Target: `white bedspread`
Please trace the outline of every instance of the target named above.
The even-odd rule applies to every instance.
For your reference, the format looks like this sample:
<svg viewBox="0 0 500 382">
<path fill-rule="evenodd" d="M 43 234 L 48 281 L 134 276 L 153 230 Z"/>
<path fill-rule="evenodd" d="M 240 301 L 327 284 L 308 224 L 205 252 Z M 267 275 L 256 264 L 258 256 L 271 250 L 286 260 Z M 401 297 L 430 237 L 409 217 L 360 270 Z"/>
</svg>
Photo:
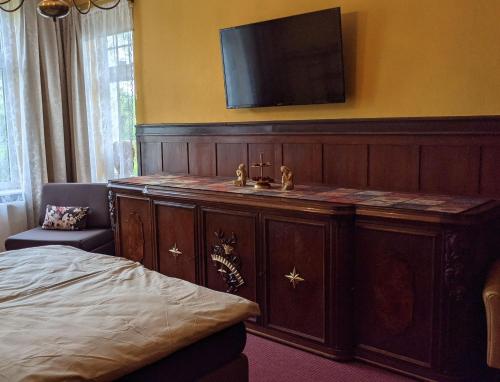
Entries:
<svg viewBox="0 0 500 382">
<path fill-rule="evenodd" d="M 140 264 L 120 258 L 90 253 L 64 246 L 47 246 L 0 253 L 0 381 L 45 381 L 112 380 L 158 360 L 198 340 L 259 313 L 259 307 L 254 303 L 236 296 L 213 291 L 182 280 L 167 277 L 144 268 Z"/>
</svg>

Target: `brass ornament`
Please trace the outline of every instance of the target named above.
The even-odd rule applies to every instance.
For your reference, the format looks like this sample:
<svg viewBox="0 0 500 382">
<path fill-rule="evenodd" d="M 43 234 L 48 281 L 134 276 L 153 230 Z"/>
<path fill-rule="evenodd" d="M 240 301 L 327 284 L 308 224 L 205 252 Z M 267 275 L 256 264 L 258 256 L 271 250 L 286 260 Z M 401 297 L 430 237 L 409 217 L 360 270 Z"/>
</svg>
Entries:
<svg viewBox="0 0 500 382">
<path fill-rule="evenodd" d="M 236 171 L 237 180 L 234 180 L 234 185 L 238 187 L 242 187 L 246 186 L 247 178 L 247 171 L 245 166 L 242 162 L 238 167 Z"/>
<path fill-rule="evenodd" d="M 241 261 L 239 257 L 234 252 L 234 246 L 236 245 L 237 241 L 235 234 L 233 232 L 230 238 L 226 238 L 223 232 L 220 230 L 214 233 L 219 242 L 213 246 L 211 257 L 214 265 L 228 287 L 227 292 L 230 293 L 234 293 L 238 291 L 240 287 L 246 283 L 240 273 Z"/>
<path fill-rule="evenodd" d="M 111 0 L 108 3 L 101 0 L 40 0 L 37 5 L 37 12 L 44 17 L 53 19 L 53 21 L 66 17 L 70 12 L 72 8 L 84 15 L 89 13 L 92 7 L 95 7 L 104 10 L 110 10 L 117 7 L 121 0 L 114 0 L 113 4 Z M 11 13 L 15 12 L 23 6 L 25 0 L 0 0 L 0 11 Z M 104 5 L 99 3 L 105 3 L 111 5 Z M 132 3 L 134 0 L 128 0 Z"/>
<path fill-rule="evenodd" d="M 251 167 L 258 168 L 260 169 L 260 176 L 252 178 L 256 182 L 254 186 L 254 188 L 259 189 L 267 189 L 271 188 L 271 187 L 270 183 L 274 180 L 272 178 L 264 176 L 264 168 L 273 166 L 271 162 L 264 162 L 263 157 L 263 153 L 260 153 L 259 158 L 260 156 L 260 158 L 259 162 L 253 163 L 252 162 Z"/>
<path fill-rule="evenodd" d="M 296 272 L 296 269 L 294 265 L 293 271 L 286 275 L 285 276 L 290 282 L 293 286 L 294 289 L 298 283 L 305 281 L 305 279 L 301 277 L 300 278 L 300 274 Z"/>
<path fill-rule="evenodd" d="M 37 9 L 39 14 L 44 17 L 51 18 L 55 21 L 56 19 L 65 17 L 69 14 L 70 10 L 70 5 L 67 1 L 63 0 L 43 0 L 38 3 Z"/>
<path fill-rule="evenodd" d="M 293 173 L 289 167 L 285 166 L 280 166 L 280 170 L 282 174 L 282 191 L 293 190 L 294 188 L 294 177 Z"/>
<path fill-rule="evenodd" d="M 17 4 L 18 5 L 3 7 L 6 5 L 12 2 L 10 1 L 12 0 L 3 0 L 1 1 L 0 2 L 0 10 L 8 13 L 12 13 L 15 12 L 20 9 L 23 5 L 25 0 L 19 0 Z"/>
<path fill-rule="evenodd" d="M 178 248 L 175 242 L 174 244 L 169 250 L 169 251 L 172 255 L 173 256 L 177 259 L 179 255 L 182 255 L 182 253 Z"/>
</svg>

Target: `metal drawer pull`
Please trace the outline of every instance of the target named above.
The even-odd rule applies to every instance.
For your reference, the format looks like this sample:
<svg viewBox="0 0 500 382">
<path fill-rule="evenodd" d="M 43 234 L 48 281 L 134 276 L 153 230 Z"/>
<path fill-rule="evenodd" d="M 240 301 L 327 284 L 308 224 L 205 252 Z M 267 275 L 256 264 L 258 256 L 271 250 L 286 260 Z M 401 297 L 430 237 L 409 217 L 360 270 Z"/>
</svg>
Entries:
<svg viewBox="0 0 500 382">
<path fill-rule="evenodd" d="M 175 242 L 173 246 L 169 251 L 176 259 L 179 255 L 182 255 L 182 253 L 178 248 Z"/>
<path fill-rule="evenodd" d="M 293 271 L 286 275 L 285 276 L 290 282 L 293 286 L 294 289 L 299 282 L 305 281 L 305 279 L 301 277 L 300 277 L 299 273 L 296 272 L 296 269 L 294 265 Z"/>
</svg>

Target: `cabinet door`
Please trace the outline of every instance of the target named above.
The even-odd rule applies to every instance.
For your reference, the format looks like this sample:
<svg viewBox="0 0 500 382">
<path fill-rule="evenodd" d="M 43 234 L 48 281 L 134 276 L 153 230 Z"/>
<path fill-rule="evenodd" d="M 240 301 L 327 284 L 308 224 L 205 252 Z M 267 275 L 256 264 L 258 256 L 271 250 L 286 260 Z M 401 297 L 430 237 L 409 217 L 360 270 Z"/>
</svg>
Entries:
<svg viewBox="0 0 500 382">
<path fill-rule="evenodd" d="M 366 358 L 381 360 L 380 356 L 391 357 L 420 366 L 430 366 L 434 349 L 433 328 L 434 297 L 439 289 L 435 281 L 436 233 L 423 231 L 418 228 L 385 226 L 381 224 L 370 224 L 358 223 L 356 231 L 356 275 L 355 298 L 357 354 Z"/>
<path fill-rule="evenodd" d="M 179 278 L 195 283 L 196 279 L 195 211 L 195 207 L 191 205 L 187 205 L 163 202 L 155 202 L 155 213 L 156 243 L 159 272 L 168 276 Z"/>
<path fill-rule="evenodd" d="M 151 216 L 149 199 L 147 198 L 125 195 L 117 195 L 118 215 L 118 255 L 134 261 L 141 262 L 144 266 L 151 269 L 155 269 L 155 263 L 151 243 L 152 236 L 151 233 Z"/>
<path fill-rule="evenodd" d="M 265 241 L 267 300 L 267 327 L 322 343 L 326 343 L 326 288 L 327 282 L 325 272 L 327 268 L 326 263 L 329 251 L 328 236 L 329 229 L 327 222 L 304 219 L 281 217 L 264 217 Z"/>
<path fill-rule="evenodd" d="M 255 237 L 256 215 L 251 213 L 223 210 L 203 209 L 204 229 L 205 277 L 205 285 L 213 289 L 233 293 L 257 302 L 256 275 L 256 252 Z"/>
</svg>

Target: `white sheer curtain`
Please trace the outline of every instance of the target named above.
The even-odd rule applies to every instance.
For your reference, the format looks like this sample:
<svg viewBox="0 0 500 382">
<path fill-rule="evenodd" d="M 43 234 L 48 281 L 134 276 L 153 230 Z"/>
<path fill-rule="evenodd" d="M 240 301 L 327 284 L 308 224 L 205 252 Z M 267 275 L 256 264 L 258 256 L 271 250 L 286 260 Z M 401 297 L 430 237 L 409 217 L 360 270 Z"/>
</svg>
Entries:
<svg viewBox="0 0 500 382">
<path fill-rule="evenodd" d="M 83 69 L 85 86 L 90 156 L 91 162 L 91 173 L 93 181 L 104 181 L 118 177 L 126 177 L 136 173 L 135 149 L 135 115 L 133 57 L 133 40 L 132 33 L 133 29 L 131 3 L 127 1 L 121 1 L 118 7 L 110 12 L 97 9 L 92 10 L 89 14 L 81 17 L 81 28 L 84 65 Z"/>
<path fill-rule="evenodd" d="M 64 139 L 61 84 L 59 75 L 58 42 L 55 24 L 37 18 L 35 0 L 27 0 L 21 10 L 12 14 L 0 12 L 0 62 L 3 99 L 0 115 L 5 139 L 0 141 L 0 168 L 3 179 L 0 196 L 0 249 L 2 249 L 5 236 L 25 229 L 35 222 L 38 211 L 42 184 L 49 180 L 56 181 L 66 181 L 67 172 Z"/>
<path fill-rule="evenodd" d="M 129 176 L 136 173 L 135 148 L 135 124 L 133 60 L 131 3 L 123 0 L 117 8 L 109 11 L 94 9 L 86 16 L 74 12 L 60 23 L 39 17 L 36 11 L 37 0 L 26 0 L 23 7 L 15 13 L 0 12 L 0 252 L 6 237 L 35 225 L 40 207 L 42 185 L 47 182 L 87 181 L 106 181 L 112 178 Z"/>
</svg>

